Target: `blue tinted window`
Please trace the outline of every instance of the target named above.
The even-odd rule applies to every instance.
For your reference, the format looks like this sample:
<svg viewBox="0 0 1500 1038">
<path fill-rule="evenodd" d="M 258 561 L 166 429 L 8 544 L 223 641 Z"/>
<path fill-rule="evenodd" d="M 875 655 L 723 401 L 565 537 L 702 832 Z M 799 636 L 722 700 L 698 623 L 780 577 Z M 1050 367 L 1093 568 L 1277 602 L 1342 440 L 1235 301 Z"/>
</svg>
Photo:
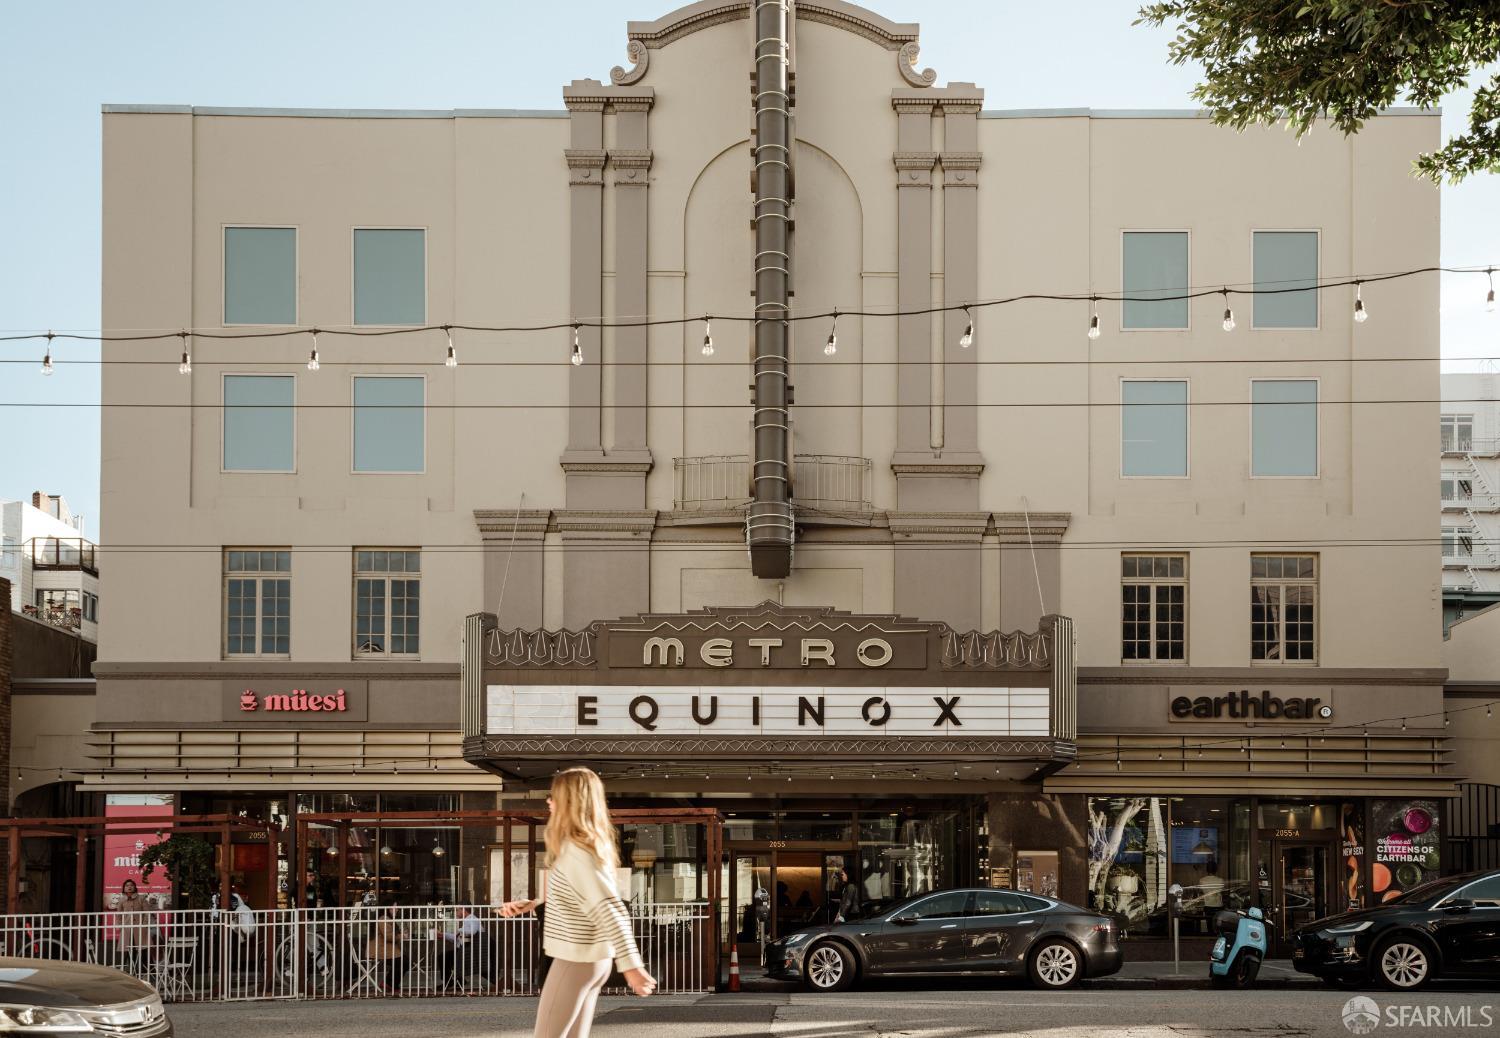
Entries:
<svg viewBox="0 0 1500 1038">
<path fill-rule="evenodd" d="M 297 315 L 297 285 L 296 228 L 230 227 L 224 229 L 224 324 L 295 324 Z"/>
<path fill-rule="evenodd" d="M 1317 283 L 1318 273 L 1318 233 L 1309 231 L 1273 231 L 1253 233 L 1253 275 L 1256 289 L 1266 292 L 1253 297 L 1253 323 L 1256 328 L 1316 328 L 1319 320 Z"/>
<path fill-rule="evenodd" d="M 1312 380 L 1259 380 L 1252 383 L 1252 476 L 1311 477 L 1318 475 L 1317 383 Z"/>
<path fill-rule="evenodd" d="M 294 471 L 294 380 L 293 376 L 225 375 L 223 382 L 224 395 L 222 468 L 227 471 L 289 472 Z"/>
<path fill-rule="evenodd" d="M 1121 428 L 1122 441 L 1121 470 L 1123 477 L 1182 477 L 1188 475 L 1188 383 L 1184 381 L 1126 381 L 1121 384 L 1122 411 Z"/>
<path fill-rule="evenodd" d="M 361 325 L 422 325 L 426 320 L 425 231 L 420 229 L 356 229 L 354 233 L 354 323 Z"/>
<path fill-rule="evenodd" d="M 1123 244 L 1123 292 L 1128 297 L 1122 305 L 1122 327 L 1129 329 L 1184 329 L 1188 327 L 1188 303 L 1186 299 L 1163 299 L 1159 297 L 1185 294 L 1190 283 L 1188 268 L 1188 234 L 1184 232 L 1125 232 Z"/>
<path fill-rule="evenodd" d="M 354 383 L 354 471 L 359 472 L 418 472 L 423 471 L 425 459 L 424 431 L 425 427 L 424 379 L 414 376 L 396 377 L 355 377 Z"/>
</svg>

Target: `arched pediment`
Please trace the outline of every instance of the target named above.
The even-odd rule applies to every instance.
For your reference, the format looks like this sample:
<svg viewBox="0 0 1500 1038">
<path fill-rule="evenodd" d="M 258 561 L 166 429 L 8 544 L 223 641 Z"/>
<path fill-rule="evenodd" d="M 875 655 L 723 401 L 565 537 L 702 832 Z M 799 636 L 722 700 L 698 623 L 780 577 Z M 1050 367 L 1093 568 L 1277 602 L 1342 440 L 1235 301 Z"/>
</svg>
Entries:
<svg viewBox="0 0 1500 1038">
<path fill-rule="evenodd" d="M 754 0 L 699 0 L 652 21 L 632 21 L 627 24 L 627 57 L 632 67 L 616 66 L 610 74 L 615 85 L 632 85 L 644 78 L 649 67 L 650 53 L 696 32 L 724 23 L 749 18 Z M 794 8 L 798 19 L 843 29 L 895 53 L 898 72 L 907 84 L 918 87 L 932 86 L 938 76 L 932 68 L 917 71 L 916 64 L 919 51 L 919 26 L 915 23 L 898 23 L 844 0 L 798 0 Z"/>
</svg>

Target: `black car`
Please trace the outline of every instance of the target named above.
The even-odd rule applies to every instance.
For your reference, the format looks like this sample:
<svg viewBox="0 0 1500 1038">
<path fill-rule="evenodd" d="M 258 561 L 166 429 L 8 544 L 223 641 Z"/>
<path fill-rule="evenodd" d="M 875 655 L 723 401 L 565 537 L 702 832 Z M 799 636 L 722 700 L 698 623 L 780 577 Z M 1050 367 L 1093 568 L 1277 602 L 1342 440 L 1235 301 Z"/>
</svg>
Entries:
<svg viewBox="0 0 1500 1038">
<path fill-rule="evenodd" d="M 1377 907 L 1317 920 L 1293 934 L 1293 963 L 1297 970 L 1315 975 L 1334 985 L 1355 986 L 1371 980 L 1393 990 L 1415 990 L 1435 978 L 1500 977 L 1500 871 L 1461 874 L 1427 882 Z"/>
<path fill-rule="evenodd" d="M 0 1034 L 35 1035 L 79 1035 L 130 1036 L 134 1038 L 170 1038 L 174 1031 L 157 992 L 149 985 L 118 970 L 98 965 L 48 959 L 0 957 Z"/>
<path fill-rule="evenodd" d="M 1050 989 L 1069 988 L 1081 978 L 1117 973 L 1123 962 L 1117 925 L 1112 918 L 1029 893 L 988 888 L 930 892 L 900 901 L 862 919 L 807 928 L 766 945 L 766 970 L 772 978 L 803 981 L 812 990 L 835 991 L 847 988 L 859 977 L 955 975 L 1028 975 L 1035 986 Z"/>
</svg>

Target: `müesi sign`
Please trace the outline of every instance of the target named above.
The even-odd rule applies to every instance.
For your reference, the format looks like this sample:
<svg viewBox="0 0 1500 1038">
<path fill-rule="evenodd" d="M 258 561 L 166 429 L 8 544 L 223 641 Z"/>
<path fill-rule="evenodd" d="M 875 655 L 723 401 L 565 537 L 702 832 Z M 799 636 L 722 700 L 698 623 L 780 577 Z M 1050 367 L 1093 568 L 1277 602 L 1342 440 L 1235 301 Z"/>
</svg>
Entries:
<svg viewBox="0 0 1500 1038">
<path fill-rule="evenodd" d="M 326 711 L 343 713 L 347 711 L 346 691 L 340 687 L 336 692 L 325 694 L 310 693 L 304 689 L 295 689 L 285 693 L 268 694 L 263 699 L 254 689 L 245 689 L 240 695 L 240 709 L 244 712 L 262 710 L 269 712 L 313 712 Z"/>
<path fill-rule="evenodd" d="M 364 722 L 367 718 L 368 681 L 364 679 L 336 679 L 325 682 L 290 680 L 261 683 L 241 677 L 223 682 L 221 717 L 226 722 L 237 724 L 336 724 L 340 722 Z"/>
</svg>

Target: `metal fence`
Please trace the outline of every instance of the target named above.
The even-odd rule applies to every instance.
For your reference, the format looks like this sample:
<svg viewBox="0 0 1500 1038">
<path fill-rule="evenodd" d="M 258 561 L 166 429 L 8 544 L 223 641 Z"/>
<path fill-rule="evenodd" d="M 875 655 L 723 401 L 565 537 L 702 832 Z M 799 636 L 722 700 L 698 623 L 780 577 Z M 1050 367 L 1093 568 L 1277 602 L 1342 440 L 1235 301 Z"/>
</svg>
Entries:
<svg viewBox="0 0 1500 1038">
<path fill-rule="evenodd" d="M 506 919 L 487 906 L 233 910 L 194 910 L 13 915 L 0 917 L 0 955 L 93 962 L 121 969 L 153 985 L 167 1002 L 273 999 L 321 999 L 445 995 L 530 995 L 538 993 L 545 971 L 539 922 L 533 915 Z M 664 994 L 710 991 L 715 981 L 704 958 L 709 931 L 707 903 L 655 904 L 631 910 L 634 932 L 646 965 Z"/>
</svg>

